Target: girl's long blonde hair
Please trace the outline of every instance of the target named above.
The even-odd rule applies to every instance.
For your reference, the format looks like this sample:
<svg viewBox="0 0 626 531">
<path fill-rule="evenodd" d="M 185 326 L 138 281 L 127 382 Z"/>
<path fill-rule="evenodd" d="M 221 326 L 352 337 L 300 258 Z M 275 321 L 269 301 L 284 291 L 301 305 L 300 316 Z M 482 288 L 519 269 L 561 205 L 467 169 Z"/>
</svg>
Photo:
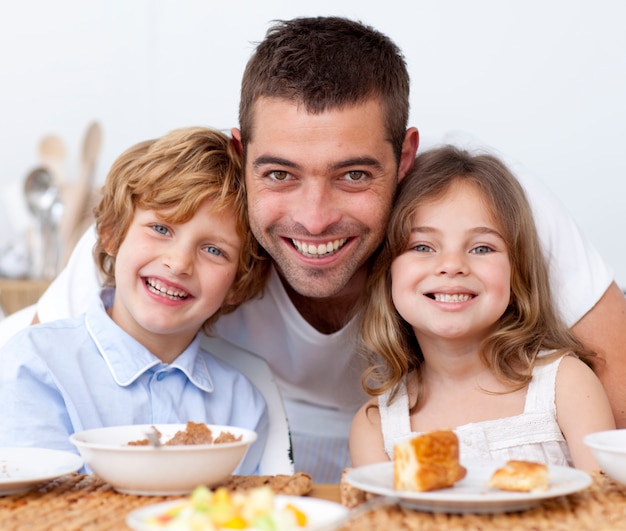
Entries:
<svg viewBox="0 0 626 531">
<path fill-rule="evenodd" d="M 365 306 L 360 325 L 362 348 L 370 364 L 361 379 L 368 395 L 377 396 L 391 390 L 392 401 L 403 376 L 414 370 L 420 384 L 423 358 L 411 326 L 396 312 L 391 295 L 390 265 L 395 258 L 407 250 L 412 220 L 416 209 L 424 203 L 441 198 L 453 183 L 461 181 L 472 183 L 480 190 L 499 225 L 508 250 L 511 266 L 511 296 L 509 305 L 499 321 L 496 331 L 483 341 L 481 355 L 498 379 L 515 391 L 529 384 L 538 353 L 543 350 L 556 350 L 554 356 L 546 357 L 546 361 L 566 352 L 573 352 L 588 362 L 593 355 L 571 333 L 558 314 L 550 288 L 548 266 L 542 252 L 531 209 L 521 185 L 501 161 L 490 155 L 469 153 L 450 146 L 446 146 L 423 153 L 416 158 L 414 167 L 400 184 L 385 239 L 372 265 L 365 294 Z M 420 407 L 422 386 L 418 384 L 418 398 L 412 409 Z"/>
</svg>

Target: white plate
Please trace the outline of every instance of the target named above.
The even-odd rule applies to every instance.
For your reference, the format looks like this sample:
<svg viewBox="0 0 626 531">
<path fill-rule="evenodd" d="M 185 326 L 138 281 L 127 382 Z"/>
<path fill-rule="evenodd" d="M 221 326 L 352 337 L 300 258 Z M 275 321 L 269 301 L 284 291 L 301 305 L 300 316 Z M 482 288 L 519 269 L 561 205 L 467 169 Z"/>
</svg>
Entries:
<svg viewBox="0 0 626 531">
<path fill-rule="evenodd" d="M 0 496 L 14 494 L 26 491 L 36 485 L 79 470 L 83 465 L 82 459 L 74 453 L 56 450 L 37 448 L 1 447 L 0 452 Z"/>
<path fill-rule="evenodd" d="M 299 526 L 298 530 L 307 530 L 312 531 L 316 528 L 330 526 L 339 521 L 347 514 L 348 509 L 337 503 L 325 500 L 314 498 L 295 496 L 277 495 L 275 499 L 277 508 L 281 508 L 290 503 L 307 515 L 308 525 L 303 528 Z M 146 519 L 160 514 L 177 505 L 181 504 L 184 500 L 174 500 L 150 505 L 133 511 L 127 515 L 126 524 L 135 531 L 161 531 L 168 528 L 164 526 L 144 523 Z"/>
<path fill-rule="evenodd" d="M 355 468 L 346 473 L 346 480 L 353 486 L 366 492 L 397 497 L 415 509 L 433 512 L 464 513 L 491 513 L 523 510 L 531 507 L 546 499 L 573 493 L 586 488 L 591 484 L 592 480 L 589 474 L 577 469 L 561 466 L 549 466 L 550 485 L 547 491 L 513 492 L 487 487 L 489 479 L 496 468 L 505 464 L 496 462 L 488 464 L 473 465 L 463 464 L 467 469 L 467 476 L 450 488 L 426 492 L 398 491 L 393 488 L 393 463 L 385 462 Z"/>
</svg>

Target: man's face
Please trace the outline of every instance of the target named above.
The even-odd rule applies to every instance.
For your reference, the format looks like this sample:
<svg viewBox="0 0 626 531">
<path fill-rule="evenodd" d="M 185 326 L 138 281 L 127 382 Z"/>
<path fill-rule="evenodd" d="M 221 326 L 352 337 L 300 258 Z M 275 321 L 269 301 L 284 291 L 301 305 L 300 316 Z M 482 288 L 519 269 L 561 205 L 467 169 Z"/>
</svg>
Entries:
<svg viewBox="0 0 626 531">
<path fill-rule="evenodd" d="M 304 296 L 320 298 L 336 295 L 349 288 L 355 273 L 363 266 L 382 240 L 398 179 L 398 168 L 390 142 L 386 139 L 382 107 L 375 98 L 357 106 L 310 115 L 302 106 L 286 100 L 263 97 L 255 103 L 252 136 L 246 148 L 245 177 L 251 228 L 256 238 L 272 257 L 280 273 L 293 289 Z M 406 158 L 412 162 L 413 153 Z M 406 164 L 401 164 L 404 173 Z"/>
</svg>

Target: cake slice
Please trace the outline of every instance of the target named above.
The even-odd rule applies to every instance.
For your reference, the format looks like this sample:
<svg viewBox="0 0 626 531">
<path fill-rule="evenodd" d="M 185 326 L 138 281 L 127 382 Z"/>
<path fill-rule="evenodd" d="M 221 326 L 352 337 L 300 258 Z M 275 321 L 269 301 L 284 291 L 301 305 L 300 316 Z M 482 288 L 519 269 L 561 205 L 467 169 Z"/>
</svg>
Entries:
<svg viewBox="0 0 626 531">
<path fill-rule="evenodd" d="M 450 430 L 440 430 L 423 434 L 394 445 L 394 488 L 398 490 L 419 491 L 427 491 L 449 487 L 466 476 L 466 470 L 459 462 L 459 447 L 457 435 Z"/>
<path fill-rule="evenodd" d="M 549 483 L 549 474 L 548 467 L 544 464 L 529 461 L 517 460 L 510 460 L 502 467 L 497 469 L 493 474 L 489 482 L 490 487 L 511 491 L 521 491 L 525 492 L 534 491 L 544 491 L 548 489 Z"/>
</svg>

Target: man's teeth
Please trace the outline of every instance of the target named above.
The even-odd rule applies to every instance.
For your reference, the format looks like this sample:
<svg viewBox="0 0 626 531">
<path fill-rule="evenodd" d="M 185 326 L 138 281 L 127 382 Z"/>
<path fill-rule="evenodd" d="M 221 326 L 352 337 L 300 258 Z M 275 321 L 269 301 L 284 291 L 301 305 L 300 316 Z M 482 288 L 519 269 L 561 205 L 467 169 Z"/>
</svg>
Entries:
<svg viewBox="0 0 626 531">
<path fill-rule="evenodd" d="M 452 294 L 434 293 L 434 299 L 439 302 L 465 302 L 471 299 L 473 295 L 465 294 Z"/>
<path fill-rule="evenodd" d="M 148 288 L 151 292 L 159 295 L 164 296 L 172 300 L 179 300 L 186 299 L 189 295 L 187 292 L 162 285 L 158 280 L 152 279 L 147 279 L 146 284 Z"/>
<path fill-rule="evenodd" d="M 343 238 L 316 245 L 298 241 L 299 240 L 292 239 L 293 245 L 303 254 L 307 256 L 325 256 L 335 252 L 347 242 L 347 238 Z"/>
</svg>

